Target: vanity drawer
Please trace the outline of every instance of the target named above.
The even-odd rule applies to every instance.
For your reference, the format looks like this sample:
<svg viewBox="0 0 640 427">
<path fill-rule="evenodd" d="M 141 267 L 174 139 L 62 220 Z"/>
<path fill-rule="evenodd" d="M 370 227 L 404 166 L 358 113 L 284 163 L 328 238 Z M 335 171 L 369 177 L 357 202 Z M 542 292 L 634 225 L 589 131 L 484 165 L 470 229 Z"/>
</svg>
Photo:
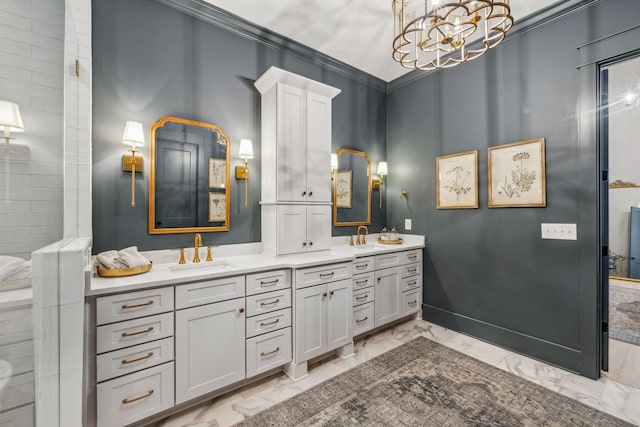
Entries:
<svg viewBox="0 0 640 427">
<path fill-rule="evenodd" d="M 369 273 L 353 275 L 353 291 L 364 288 L 369 287 L 374 285 L 374 272 Z"/>
<path fill-rule="evenodd" d="M 361 258 L 357 258 L 353 263 L 353 274 L 357 274 L 361 273 L 372 272 L 374 269 L 374 257 L 363 257 Z"/>
<path fill-rule="evenodd" d="M 352 301 L 352 305 L 355 306 L 366 303 L 373 302 L 374 300 L 374 287 L 370 287 L 362 290 L 353 291 Z"/>
<path fill-rule="evenodd" d="M 291 290 L 287 288 L 287 289 L 280 290 L 262 294 L 250 296 L 246 298 L 247 306 L 247 317 L 253 316 L 286 308 L 291 306 Z"/>
<path fill-rule="evenodd" d="M 420 263 L 409 264 L 407 265 L 403 265 L 401 269 L 401 277 L 405 278 L 406 277 L 418 275 L 422 274 L 422 262 L 418 262 Z"/>
<path fill-rule="evenodd" d="M 416 250 L 411 250 L 403 252 L 402 255 L 402 264 L 409 264 L 422 261 L 422 250 L 420 249 L 414 249 Z"/>
<path fill-rule="evenodd" d="M 347 262 L 345 263 L 333 264 L 300 269 L 296 270 L 296 289 L 298 289 L 350 278 L 352 273 L 352 262 Z"/>
<path fill-rule="evenodd" d="M 170 362 L 165 364 L 121 377 L 97 385 L 97 427 L 108 427 L 124 426 L 174 406 L 174 363 Z"/>
<path fill-rule="evenodd" d="M 246 295 L 252 295 L 291 287 L 291 270 L 280 270 L 248 275 L 246 277 Z"/>
<path fill-rule="evenodd" d="M 375 321 L 374 312 L 374 303 L 373 302 L 362 305 L 353 308 L 353 335 L 355 336 L 362 333 L 370 330 L 374 328 Z"/>
<path fill-rule="evenodd" d="M 396 253 L 392 253 L 376 255 L 374 263 L 376 270 L 393 267 L 401 265 L 401 261 L 402 261 L 401 257 L 402 253 L 397 251 Z"/>
<path fill-rule="evenodd" d="M 176 299 L 176 309 L 182 309 L 241 297 L 245 295 L 245 276 L 235 276 L 226 278 L 203 281 L 177 286 L 175 287 Z"/>
<path fill-rule="evenodd" d="M 417 275 L 419 276 L 414 276 L 406 277 L 401 280 L 401 290 L 402 292 L 422 287 L 422 275 Z"/>
<path fill-rule="evenodd" d="M 100 382 L 164 363 L 174 360 L 174 340 L 172 337 L 160 340 L 99 355 L 96 357 L 97 369 L 96 374 L 97 382 Z"/>
<path fill-rule="evenodd" d="M 283 329 L 255 337 L 247 340 L 246 354 L 247 378 L 280 366 L 292 361 L 291 327 Z"/>
<path fill-rule="evenodd" d="M 422 301 L 421 300 L 421 289 L 417 288 L 419 289 L 408 291 L 402 293 L 401 310 L 401 316 L 412 314 L 418 312 L 421 308 Z"/>
<path fill-rule="evenodd" d="M 174 332 L 174 316 L 172 312 L 159 315 L 131 320 L 114 324 L 105 325 L 97 327 L 96 348 L 96 353 L 98 354 L 151 341 L 173 336 Z"/>
<path fill-rule="evenodd" d="M 267 313 L 257 316 L 251 317 L 246 319 L 246 337 L 249 338 L 285 327 L 291 326 L 291 308 L 285 309 Z"/>
<path fill-rule="evenodd" d="M 102 297 L 96 298 L 96 324 L 99 325 L 111 323 L 172 311 L 174 308 L 174 300 L 173 287 L 169 286 L 167 287 L 159 288 Z"/>
</svg>

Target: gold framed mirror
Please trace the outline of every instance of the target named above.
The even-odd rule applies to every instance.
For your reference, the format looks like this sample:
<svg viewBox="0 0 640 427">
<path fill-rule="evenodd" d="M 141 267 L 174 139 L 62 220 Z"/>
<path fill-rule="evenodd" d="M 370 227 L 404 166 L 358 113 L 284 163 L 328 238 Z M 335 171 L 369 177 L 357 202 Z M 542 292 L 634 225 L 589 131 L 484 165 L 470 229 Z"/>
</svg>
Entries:
<svg viewBox="0 0 640 427">
<path fill-rule="evenodd" d="M 338 168 L 333 173 L 333 187 L 334 191 L 333 204 L 333 226 L 346 226 L 369 225 L 371 221 L 371 181 L 370 176 L 371 160 L 365 152 L 342 148 L 337 153 Z"/>
<path fill-rule="evenodd" d="M 230 139 L 217 125 L 169 116 L 161 119 L 152 126 L 150 142 L 149 203 L 148 234 L 161 234 L 229 231 L 230 169 Z"/>
</svg>

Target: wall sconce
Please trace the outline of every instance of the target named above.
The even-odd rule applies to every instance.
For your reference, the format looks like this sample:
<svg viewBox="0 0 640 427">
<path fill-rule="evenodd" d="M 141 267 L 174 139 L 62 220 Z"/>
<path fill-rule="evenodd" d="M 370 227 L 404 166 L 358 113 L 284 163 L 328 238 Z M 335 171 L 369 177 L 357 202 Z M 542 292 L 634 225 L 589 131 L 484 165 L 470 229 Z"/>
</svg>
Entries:
<svg viewBox="0 0 640 427">
<path fill-rule="evenodd" d="M 5 198 L 7 204 L 10 200 L 10 159 L 11 155 L 10 146 L 11 132 L 20 132 L 24 131 L 24 127 L 18 105 L 9 101 L 2 100 L 0 103 L 0 128 L 3 132 L 3 136 L 5 139 L 5 149 L 4 153 L 5 161 L 5 182 L 6 186 L 5 191 Z"/>
<path fill-rule="evenodd" d="M 252 141 L 248 139 L 241 139 L 240 144 L 238 156 L 244 160 L 244 166 L 236 166 L 236 179 L 245 180 L 245 201 L 244 205 L 247 206 L 248 204 L 248 184 L 249 176 L 248 159 L 252 159 L 254 156 L 253 152 Z"/>
<path fill-rule="evenodd" d="M 335 175 L 335 174 L 338 168 L 338 163 L 337 154 L 335 153 L 331 153 L 331 178 L 333 182 Z"/>
<path fill-rule="evenodd" d="M 122 158 L 122 171 L 131 171 L 131 207 L 135 206 L 135 172 L 142 172 L 143 166 L 142 157 L 136 157 L 135 155 L 137 146 L 144 146 L 144 132 L 142 123 L 135 121 L 127 121 L 126 124 L 122 140 L 124 144 L 131 146 L 131 155 L 124 154 Z"/>
<path fill-rule="evenodd" d="M 382 192 L 383 180 L 384 176 L 388 174 L 387 162 L 383 161 L 378 163 L 377 173 L 380 177 L 380 179 L 372 179 L 372 188 L 380 191 L 379 200 L 379 208 L 383 207 L 382 206 Z"/>
</svg>

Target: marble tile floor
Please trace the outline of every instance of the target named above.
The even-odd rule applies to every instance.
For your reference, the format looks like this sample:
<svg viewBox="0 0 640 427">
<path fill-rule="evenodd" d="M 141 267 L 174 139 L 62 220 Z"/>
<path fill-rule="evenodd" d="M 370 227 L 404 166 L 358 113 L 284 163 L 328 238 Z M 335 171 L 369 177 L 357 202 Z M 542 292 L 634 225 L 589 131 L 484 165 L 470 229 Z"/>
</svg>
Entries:
<svg viewBox="0 0 640 427">
<path fill-rule="evenodd" d="M 621 384 L 607 377 L 594 381 L 566 371 L 495 346 L 468 336 L 454 332 L 422 320 L 410 320 L 393 326 L 355 342 L 355 356 L 347 359 L 332 356 L 310 367 L 309 376 L 295 383 L 281 373 L 189 409 L 154 424 L 153 427 L 220 427 L 232 425 L 258 412 L 287 399 L 328 379 L 421 335 L 489 364 L 529 380 L 588 405 L 623 419 L 636 425 L 640 425 L 640 390 Z"/>
</svg>

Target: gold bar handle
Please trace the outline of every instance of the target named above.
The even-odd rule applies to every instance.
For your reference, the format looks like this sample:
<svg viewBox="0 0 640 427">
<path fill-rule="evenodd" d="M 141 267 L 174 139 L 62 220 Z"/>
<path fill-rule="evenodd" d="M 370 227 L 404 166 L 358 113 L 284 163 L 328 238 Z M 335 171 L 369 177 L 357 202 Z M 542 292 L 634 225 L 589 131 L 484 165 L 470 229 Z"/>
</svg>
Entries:
<svg viewBox="0 0 640 427">
<path fill-rule="evenodd" d="M 260 325 L 261 327 L 274 325 L 278 323 L 279 323 L 279 319 L 274 320 L 276 321 L 266 322 L 261 322 Z"/>
<path fill-rule="evenodd" d="M 409 300 L 408 305 L 413 305 L 417 303 L 417 300 L 412 300 L 414 301 L 410 301 Z"/>
<path fill-rule="evenodd" d="M 356 322 L 359 323 L 363 322 L 369 319 L 367 318 L 369 317 L 366 317 L 362 319 L 356 319 Z"/>
<path fill-rule="evenodd" d="M 360 270 L 364 269 L 368 267 L 368 264 L 359 264 L 361 265 L 356 265 L 356 269 L 359 270 Z"/>
<path fill-rule="evenodd" d="M 146 398 L 149 397 L 154 394 L 154 390 L 149 390 L 147 393 L 141 396 L 139 396 L 135 398 L 130 399 L 126 398 L 122 400 L 122 403 L 125 404 L 129 404 Z"/>
<path fill-rule="evenodd" d="M 413 280 L 415 281 L 409 282 L 407 284 L 408 286 L 412 286 L 416 284 L 417 284 L 417 280 Z"/>
<path fill-rule="evenodd" d="M 133 332 L 124 332 L 121 334 L 123 338 L 124 337 L 128 337 L 143 334 L 150 332 L 154 330 L 154 326 L 150 326 L 145 330 Z"/>
<path fill-rule="evenodd" d="M 408 259 L 413 260 L 417 259 L 417 255 L 413 254 L 415 255 L 410 255 L 409 254 Z"/>
<path fill-rule="evenodd" d="M 139 304 L 131 305 L 129 305 L 125 304 L 121 306 L 121 309 L 124 310 L 149 306 L 153 304 L 153 301 L 151 300 L 147 301 L 149 302 Z"/>
<path fill-rule="evenodd" d="M 279 303 L 280 300 L 278 299 L 274 300 L 276 301 L 267 302 L 263 302 L 261 303 L 261 307 L 262 307 L 275 304 Z"/>
<path fill-rule="evenodd" d="M 368 295 L 365 295 L 361 296 L 356 296 L 355 299 L 359 301 L 362 300 L 366 300 L 368 297 Z"/>
<path fill-rule="evenodd" d="M 137 362 L 148 359 L 152 357 L 154 353 L 153 352 L 149 352 L 146 356 L 144 356 L 134 359 L 129 360 L 125 359 L 124 359 L 121 361 L 122 365 L 125 365 Z"/>
<path fill-rule="evenodd" d="M 330 272 L 332 273 L 328 273 L 324 274 L 322 273 L 319 275 L 321 279 L 325 278 L 329 278 L 334 276 L 335 272 Z"/>
<path fill-rule="evenodd" d="M 368 279 L 364 279 L 364 280 L 357 281 L 356 279 L 355 284 L 358 285 L 364 284 L 368 282 Z"/>
<path fill-rule="evenodd" d="M 268 352 L 261 352 L 261 357 L 264 357 L 275 353 L 279 351 L 280 349 L 281 348 L 277 347 L 272 351 Z"/>
<path fill-rule="evenodd" d="M 279 279 L 274 279 L 276 280 L 268 281 L 260 281 L 260 286 L 272 286 L 278 283 L 279 283 Z"/>
<path fill-rule="evenodd" d="M 417 268 L 414 268 L 406 270 L 410 273 L 414 273 L 417 272 Z"/>
</svg>

